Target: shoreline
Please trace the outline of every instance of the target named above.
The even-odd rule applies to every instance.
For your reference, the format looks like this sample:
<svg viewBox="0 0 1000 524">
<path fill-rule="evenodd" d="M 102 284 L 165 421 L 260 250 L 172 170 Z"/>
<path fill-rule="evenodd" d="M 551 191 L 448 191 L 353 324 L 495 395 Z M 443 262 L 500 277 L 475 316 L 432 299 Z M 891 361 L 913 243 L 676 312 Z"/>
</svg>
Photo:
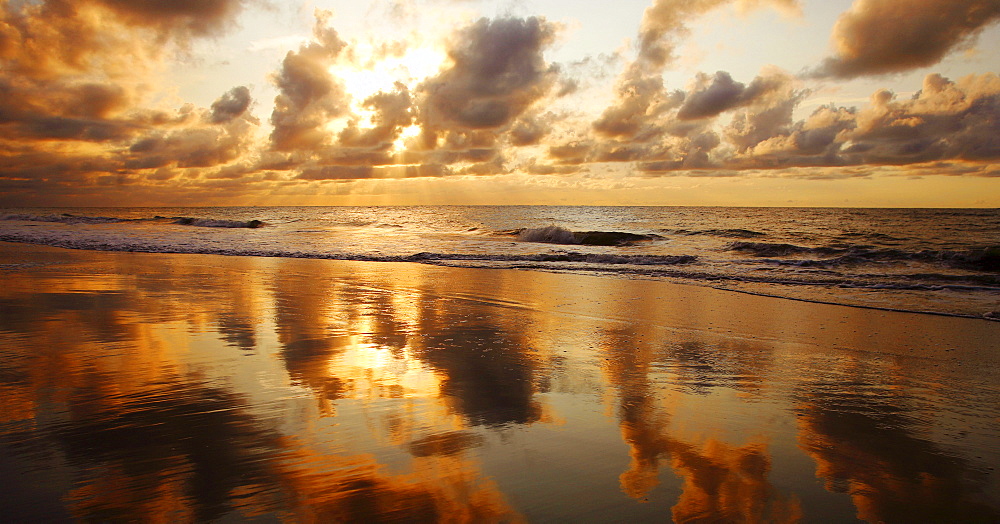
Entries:
<svg viewBox="0 0 1000 524">
<path fill-rule="evenodd" d="M 883 330 L 870 332 L 865 343 L 897 348 L 895 352 L 912 351 L 905 348 L 899 349 L 900 341 L 911 340 L 908 330 L 927 322 L 935 327 L 917 330 L 934 334 L 922 346 L 934 345 L 929 341 L 936 340 L 936 345 L 993 345 L 998 351 L 996 357 L 1000 358 L 1000 324 L 990 318 L 902 310 L 809 300 L 667 280 L 626 278 L 619 274 L 598 274 L 541 269 L 461 267 L 415 261 L 406 262 L 284 257 L 206 253 L 173 253 L 134 251 L 106 251 L 60 247 L 36 244 L 0 241 L 0 263 L 12 253 L 27 254 L 13 246 L 30 246 L 35 253 L 78 253 L 91 264 L 100 262 L 101 257 L 187 257 L 193 255 L 204 261 L 216 260 L 213 265 L 225 267 L 243 259 L 297 264 L 304 267 L 314 264 L 318 271 L 326 264 L 343 271 L 368 266 L 385 269 L 374 272 L 391 274 L 398 265 L 412 266 L 408 272 L 441 272 L 444 279 L 457 272 L 466 275 L 463 280 L 475 282 L 477 273 L 504 275 L 498 278 L 506 280 L 543 281 L 550 290 L 570 284 L 582 287 L 605 288 L 617 295 L 633 295 L 632 299 L 694 303 L 707 318 L 694 319 L 668 314 L 670 328 L 705 330 L 709 324 L 716 331 L 749 339 L 763 338 L 793 343 L 815 344 L 819 333 L 837 336 L 824 342 L 840 348 L 859 349 L 857 337 L 836 324 L 870 323 L 874 318 Z M 468 285 L 461 295 L 494 304 L 513 303 L 524 307 L 537 301 L 530 292 L 521 291 L 513 301 L 501 291 L 478 285 Z M 759 325 L 771 325 L 777 318 L 791 325 L 801 324 L 798 332 L 775 331 L 770 327 L 762 333 L 752 325 L 764 319 L 769 320 Z M 577 311 L 586 316 L 595 312 L 587 300 L 578 300 L 569 311 Z M 591 301 L 599 304 L 604 298 L 596 295 Z M 940 337 L 941 333 L 955 334 L 959 337 Z M 616 319 L 598 314 L 604 321 Z M 23 270 L 34 271 L 38 265 Z"/>
<path fill-rule="evenodd" d="M 293 252 L 262 253 L 249 251 L 244 253 L 233 252 L 226 250 L 157 250 L 148 246 L 131 246 L 127 249 L 101 249 L 84 245 L 74 245 L 70 242 L 47 244 L 0 237 L 0 244 L 25 245 L 46 248 L 99 253 L 123 253 L 181 255 L 201 255 L 231 257 L 251 257 L 302 260 L 320 260 L 336 262 L 408 263 L 447 268 L 527 271 L 574 275 L 588 275 L 600 278 L 616 278 L 624 280 L 642 280 L 743 294 L 753 296 L 815 304 L 900 313 L 1000 322 L 1000 312 L 994 311 L 980 315 L 940 311 L 898 308 L 840 301 L 815 299 L 714 285 L 710 282 L 702 283 L 685 281 L 680 277 L 665 275 L 651 275 L 641 270 L 614 272 L 591 269 L 574 271 L 548 267 L 495 267 L 487 265 L 449 265 L 447 260 L 425 258 L 419 253 L 403 257 L 387 256 L 382 259 L 362 259 L 345 256 L 308 254 Z M 752 282 L 756 284 L 781 285 L 777 283 Z"/>
</svg>

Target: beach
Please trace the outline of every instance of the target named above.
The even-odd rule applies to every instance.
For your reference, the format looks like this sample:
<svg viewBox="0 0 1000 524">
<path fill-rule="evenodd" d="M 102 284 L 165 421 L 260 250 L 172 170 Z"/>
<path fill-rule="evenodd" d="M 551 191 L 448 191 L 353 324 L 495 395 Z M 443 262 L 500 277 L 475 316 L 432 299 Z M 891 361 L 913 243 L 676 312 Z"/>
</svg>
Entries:
<svg viewBox="0 0 1000 524">
<path fill-rule="evenodd" d="M 93 520 L 430 521 L 483 522 L 756 520 L 774 522 L 909 521 L 995 521 L 1000 515 L 1000 322 L 810 303 L 637 278 L 501 269 L 439 267 L 405 262 L 310 260 L 271 257 L 95 252 L 2 242 L 0 249 L 0 387 L 5 400 L 0 417 L 0 472 L 7 486 L 0 505 L 10 520 Z"/>
</svg>

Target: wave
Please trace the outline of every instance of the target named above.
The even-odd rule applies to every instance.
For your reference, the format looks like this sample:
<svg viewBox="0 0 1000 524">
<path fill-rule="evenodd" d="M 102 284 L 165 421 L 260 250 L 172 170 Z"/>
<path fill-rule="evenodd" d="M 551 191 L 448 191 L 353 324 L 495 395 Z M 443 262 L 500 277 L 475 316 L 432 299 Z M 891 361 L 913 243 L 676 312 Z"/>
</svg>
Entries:
<svg viewBox="0 0 1000 524">
<path fill-rule="evenodd" d="M 718 229 L 696 230 L 677 229 L 673 230 L 661 230 L 675 235 L 692 236 L 703 235 L 708 236 L 712 236 L 728 238 L 757 238 L 767 236 L 766 233 L 750 230 L 738 228 L 730 229 Z"/>
<path fill-rule="evenodd" d="M 5 214 L 0 214 L 0 220 L 9 221 L 25 221 L 74 224 L 92 224 L 115 223 L 134 221 L 134 219 L 127 219 L 111 217 L 93 216 L 86 216 L 69 214 L 47 215 L 38 215 L 22 213 L 9 213 Z"/>
<path fill-rule="evenodd" d="M 648 241 L 662 237 L 654 234 L 641 234 L 612 231 L 597 231 L 575 232 L 555 225 L 538 228 L 525 228 L 508 231 L 502 233 L 518 237 L 518 241 L 571 245 L 618 246 L 625 246 L 637 241 Z"/>
<path fill-rule="evenodd" d="M 833 257 L 824 259 L 810 259 L 776 260 L 778 264 L 805 267 L 830 267 L 877 262 L 891 262 L 912 261 L 938 263 L 954 267 L 984 271 L 1000 271 L 1000 245 L 964 251 L 945 251 L 931 250 L 909 251 L 899 249 L 877 248 L 865 245 L 850 245 L 842 247 L 807 247 L 782 243 L 744 242 L 739 241 L 725 245 L 724 250 L 746 252 L 759 257 L 785 257 L 795 255 L 815 255 Z"/>
<path fill-rule="evenodd" d="M 184 217 L 174 217 L 173 224 L 201 227 L 236 228 L 260 228 L 267 224 L 260 220 L 239 221 L 215 219 Z"/>
</svg>

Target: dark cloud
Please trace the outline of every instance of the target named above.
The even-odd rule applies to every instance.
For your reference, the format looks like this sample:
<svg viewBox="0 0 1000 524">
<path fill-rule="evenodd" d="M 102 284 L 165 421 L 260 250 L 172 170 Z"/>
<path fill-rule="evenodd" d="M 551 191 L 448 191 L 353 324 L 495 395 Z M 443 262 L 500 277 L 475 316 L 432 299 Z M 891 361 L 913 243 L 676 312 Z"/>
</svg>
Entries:
<svg viewBox="0 0 1000 524">
<path fill-rule="evenodd" d="M 179 32 L 197 36 L 203 36 L 215 34 L 233 23 L 236 16 L 247 2 L 242 0 L 90 0 L 95 4 L 108 8 L 128 24 L 150 27 L 164 33 Z M 75 4 L 80 0 L 73 0 Z"/>
<path fill-rule="evenodd" d="M 318 11 L 313 40 L 286 55 L 279 70 L 273 78 L 279 90 L 271 117 L 273 128 L 271 135 L 271 145 L 275 150 L 282 151 L 317 148 L 329 140 L 329 132 L 324 128 L 328 121 L 347 114 L 348 100 L 342 84 L 330 74 L 329 68 L 346 44 L 339 37 L 336 31 L 326 25 L 331 13 Z"/>
<path fill-rule="evenodd" d="M 579 172 L 581 168 L 577 165 L 554 165 L 542 163 L 538 163 L 537 159 L 533 159 L 526 165 L 521 167 L 521 170 L 529 174 L 538 175 L 570 174 Z"/>
<path fill-rule="evenodd" d="M 551 113 L 547 113 L 544 115 L 525 115 L 514 124 L 510 131 L 510 140 L 512 145 L 517 146 L 526 146 L 538 144 L 550 131 L 555 115 Z"/>
<path fill-rule="evenodd" d="M 238 86 L 233 88 L 217 100 L 211 106 L 210 122 L 218 124 L 228 122 L 237 117 L 245 113 L 251 102 L 250 90 L 244 86 Z"/>
<path fill-rule="evenodd" d="M 682 120 L 699 119 L 713 117 L 727 110 L 752 104 L 761 97 L 782 88 L 790 79 L 787 75 L 773 74 L 766 76 L 758 76 L 747 86 L 733 80 L 729 73 L 720 70 L 712 77 L 703 74 L 699 75 L 697 88 L 686 96 L 683 104 L 677 112 L 677 117 Z"/>
<path fill-rule="evenodd" d="M 199 127 L 189 127 L 167 132 L 156 132 L 135 142 L 129 147 L 126 161 L 124 167 L 130 169 L 146 169 L 173 166 L 181 168 L 200 168 L 213 167 L 229 163 L 238 159 L 250 149 L 254 124 L 246 120 L 237 120 L 225 126 Z"/>
<path fill-rule="evenodd" d="M 481 19 L 457 34 L 448 53 L 453 65 L 419 87 L 423 97 L 420 106 L 421 123 L 433 129 L 497 129 L 510 123 L 548 92 L 556 79 L 557 69 L 546 64 L 542 54 L 543 49 L 554 41 L 556 27 L 541 18 L 524 18 Z"/>
<path fill-rule="evenodd" d="M 29 78 L 7 77 L 0 76 L 0 126 L 8 139 L 56 139 L 96 141 L 120 140 L 136 132 L 137 123 L 116 117 L 132 103 L 132 95 L 119 85 L 88 82 L 62 81 L 40 82 Z"/>
<path fill-rule="evenodd" d="M 548 147 L 548 156 L 552 159 L 561 164 L 581 164 L 586 162 L 591 156 L 594 144 L 589 142 L 575 141 L 567 143 Z"/>
<path fill-rule="evenodd" d="M 825 60 L 813 74 L 817 76 L 828 76 L 844 78 L 900 72 L 936 64 L 951 51 L 972 43 L 983 28 L 1000 20 L 1000 3 L 995 0 L 855 0 L 850 10 L 841 15 L 834 29 L 832 38 L 837 54 Z"/>
</svg>

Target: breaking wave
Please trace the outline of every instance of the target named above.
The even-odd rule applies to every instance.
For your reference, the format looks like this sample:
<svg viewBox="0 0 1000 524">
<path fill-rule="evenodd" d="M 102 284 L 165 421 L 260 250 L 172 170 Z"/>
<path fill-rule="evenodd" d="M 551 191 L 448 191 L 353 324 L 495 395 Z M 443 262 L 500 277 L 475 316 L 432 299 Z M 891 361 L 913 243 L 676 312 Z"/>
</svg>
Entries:
<svg viewBox="0 0 1000 524">
<path fill-rule="evenodd" d="M 505 232 L 505 234 L 517 236 L 518 241 L 571 245 L 618 246 L 630 245 L 634 242 L 654 240 L 662 237 L 652 234 L 640 234 L 612 231 L 597 231 L 575 232 L 555 225 L 538 228 L 524 228 Z"/>
<path fill-rule="evenodd" d="M 212 219 L 185 217 L 175 217 L 173 222 L 174 224 L 201 227 L 234 228 L 249 228 L 253 229 L 262 227 L 266 224 L 260 220 L 239 221 L 231 220 Z"/>
</svg>

